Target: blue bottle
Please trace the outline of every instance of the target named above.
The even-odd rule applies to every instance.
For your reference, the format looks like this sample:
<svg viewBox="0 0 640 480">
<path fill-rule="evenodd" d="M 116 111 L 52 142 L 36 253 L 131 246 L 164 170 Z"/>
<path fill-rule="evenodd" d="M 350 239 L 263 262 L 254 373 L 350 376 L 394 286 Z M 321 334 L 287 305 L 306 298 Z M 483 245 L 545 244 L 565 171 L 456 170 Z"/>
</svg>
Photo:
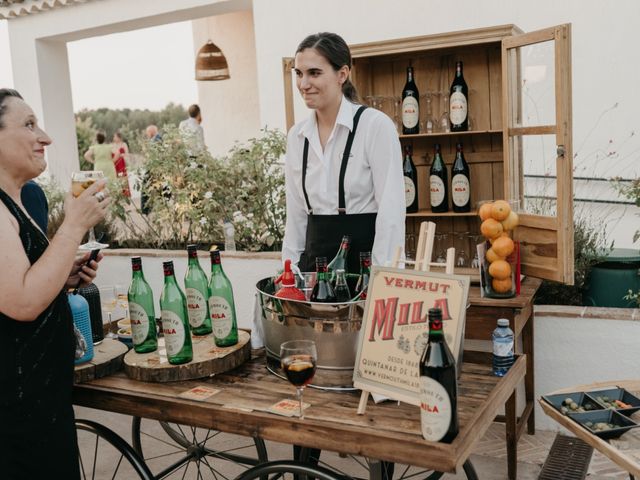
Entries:
<svg viewBox="0 0 640 480">
<path fill-rule="evenodd" d="M 509 327 L 509 320 L 502 318 L 497 321 L 497 328 L 492 332 L 493 348 L 493 375 L 501 377 L 505 375 L 514 362 L 514 333 Z"/>
<path fill-rule="evenodd" d="M 78 294 L 69 293 L 68 298 L 74 322 L 74 329 L 76 340 L 75 365 L 83 363 L 92 359 L 94 355 L 93 345 L 93 341 L 88 303 L 84 297 Z"/>
</svg>

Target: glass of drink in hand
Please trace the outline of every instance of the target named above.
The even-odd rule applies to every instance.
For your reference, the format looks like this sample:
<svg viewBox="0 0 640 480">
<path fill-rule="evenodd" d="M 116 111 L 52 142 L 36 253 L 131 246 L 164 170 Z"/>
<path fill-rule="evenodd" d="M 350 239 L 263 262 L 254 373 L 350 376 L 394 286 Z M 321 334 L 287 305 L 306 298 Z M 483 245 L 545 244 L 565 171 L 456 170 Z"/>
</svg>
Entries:
<svg viewBox="0 0 640 480">
<path fill-rule="evenodd" d="M 316 371 L 317 353 L 315 342 L 310 340 L 294 340 L 281 343 L 280 352 L 281 366 L 285 373 L 287 378 L 297 389 L 297 399 L 299 403 L 299 418 L 304 419 L 303 406 L 303 391 L 306 385 L 310 383 Z"/>
<path fill-rule="evenodd" d="M 72 182 L 71 191 L 73 196 L 77 198 L 79 196 L 94 183 L 98 180 L 104 178 L 104 175 L 102 171 L 77 171 L 72 173 Z M 89 235 L 88 242 L 79 246 L 79 249 L 84 250 L 104 249 L 110 245 L 96 241 L 94 229 L 92 226 L 89 231 Z"/>
</svg>

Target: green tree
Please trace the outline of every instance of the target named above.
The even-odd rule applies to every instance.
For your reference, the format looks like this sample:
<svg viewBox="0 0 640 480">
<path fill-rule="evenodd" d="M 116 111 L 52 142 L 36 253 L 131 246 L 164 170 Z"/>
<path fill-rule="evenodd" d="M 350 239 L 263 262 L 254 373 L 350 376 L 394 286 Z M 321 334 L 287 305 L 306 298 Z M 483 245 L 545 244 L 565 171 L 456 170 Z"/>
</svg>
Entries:
<svg viewBox="0 0 640 480">
<path fill-rule="evenodd" d="M 92 170 L 92 165 L 84 159 L 84 154 L 95 141 L 95 136 L 98 130 L 93 126 L 91 117 L 84 118 L 76 117 L 76 129 L 77 143 L 79 159 L 79 163 L 81 170 Z"/>
</svg>

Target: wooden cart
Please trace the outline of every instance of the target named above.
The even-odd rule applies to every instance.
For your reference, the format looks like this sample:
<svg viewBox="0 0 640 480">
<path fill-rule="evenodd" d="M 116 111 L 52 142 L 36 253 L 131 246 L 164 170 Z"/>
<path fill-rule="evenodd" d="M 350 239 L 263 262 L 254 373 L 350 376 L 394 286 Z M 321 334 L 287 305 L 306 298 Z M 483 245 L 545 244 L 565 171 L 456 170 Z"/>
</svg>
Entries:
<svg viewBox="0 0 640 480">
<path fill-rule="evenodd" d="M 519 356 L 507 375 L 501 378 L 492 375 L 490 354 L 466 352 L 460 379 L 458 404 L 460 432 L 452 444 L 427 442 L 421 437 L 419 411 L 415 406 L 390 402 L 369 406 L 365 415 L 356 415 L 359 394 L 307 389 L 304 400 L 311 404 L 303 420 L 268 413 L 270 406 L 283 399 L 293 397 L 294 389 L 290 384 L 267 371 L 264 355 L 260 351 L 251 360 L 235 370 L 206 379 L 166 383 L 146 383 L 130 379 L 121 372 L 74 386 L 74 404 L 124 414 L 226 432 L 244 436 L 418 466 L 438 472 L 454 472 L 461 468 L 501 408 L 505 405 L 507 435 L 514 439 L 516 430 L 515 389 L 525 376 L 526 356 Z M 181 393 L 200 385 L 221 390 L 216 394 L 200 402 L 179 397 Z M 508 443 L 509 479 L 516 479 L 516 443 Z M 476 478 L 472 469 L 464 468 L 469 478 Z"/>
</svg>

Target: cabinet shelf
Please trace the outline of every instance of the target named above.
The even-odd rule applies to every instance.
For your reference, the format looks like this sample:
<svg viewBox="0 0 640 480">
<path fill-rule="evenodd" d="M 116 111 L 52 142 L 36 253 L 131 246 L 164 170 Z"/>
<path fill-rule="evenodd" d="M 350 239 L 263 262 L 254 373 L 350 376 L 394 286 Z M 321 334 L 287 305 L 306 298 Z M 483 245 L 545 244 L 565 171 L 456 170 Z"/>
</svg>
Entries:
<svg viewBox="0 0 640 480">
<path fill-rule="evenodd" d="M 470 217 L 477 216 L 478 214 L 477 210 L 471 210 L 470 212 L 460 213 L 455 212 L 451 211 L 442 213 L 435 213 L 430 210 L 420 210 L 415 213 L 407 213 L 406 216 L 409 217 Z"/>
<path fill-rule="evenodd" d="M 461 136 L 489 134 L 501 134 L 503 130 L 482 130 L 480 131 L 474 131 L 452 132 L 421 133 L 417 134 L 400 134 L 399 137 L 401 139 L 416 139 L 423 138 L 444 137 Z"/>
</svg>

